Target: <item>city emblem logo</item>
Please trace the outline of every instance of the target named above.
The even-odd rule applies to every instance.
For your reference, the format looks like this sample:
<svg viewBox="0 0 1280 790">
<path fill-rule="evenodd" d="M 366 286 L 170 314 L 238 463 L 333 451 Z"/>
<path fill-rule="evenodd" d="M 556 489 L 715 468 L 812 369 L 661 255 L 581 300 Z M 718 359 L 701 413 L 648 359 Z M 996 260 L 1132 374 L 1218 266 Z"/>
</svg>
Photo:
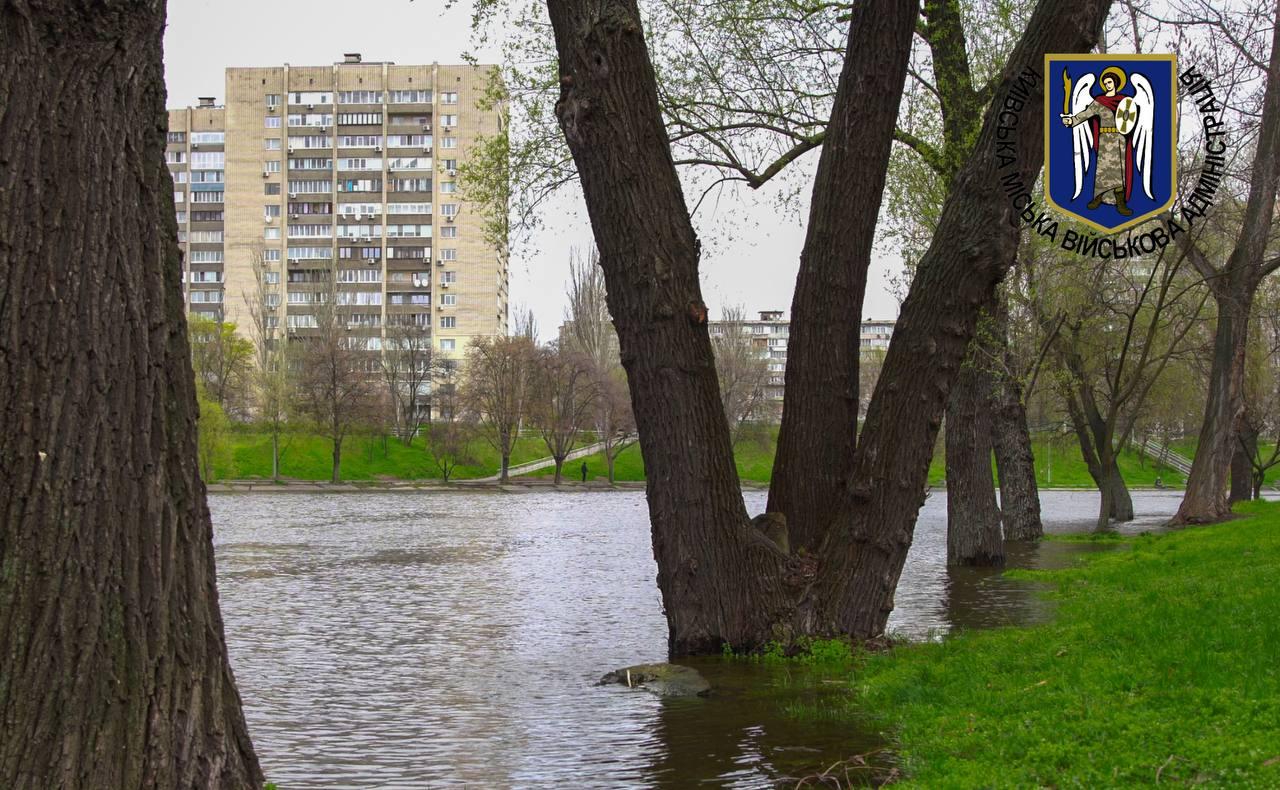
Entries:
<svg viewBox="0 0 1280 790">
<path fill-rule="evenodd" d="M 1112 234 L 1151 219 L 1172 205 L 1176 192 L 1176 69 L 1173 55 L 1139 55 L 1118 53 L 1098 55 L 1065 54 L 1045 56 L 1045 197 L 1048 204 L 1105 234 Z"/>
</svg>

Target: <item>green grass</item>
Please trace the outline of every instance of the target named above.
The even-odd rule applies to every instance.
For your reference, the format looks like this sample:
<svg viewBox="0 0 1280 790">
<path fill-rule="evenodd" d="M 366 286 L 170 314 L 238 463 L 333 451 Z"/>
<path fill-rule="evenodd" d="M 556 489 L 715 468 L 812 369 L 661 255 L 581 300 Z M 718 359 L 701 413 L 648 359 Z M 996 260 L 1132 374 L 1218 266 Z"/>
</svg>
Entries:
<svg viewBox="0 0 1280 790">
<path fill-rule="evenodd" d="M 1025 574 L 1055 584 L 1056 616 L 1048 625 L 963 633 L 936 643 L 905 646 L 868 658 L 855 674 L 855 688 L 844 717 L 880 725 L 894 743 L 910 787 L 1088 787 L 1207 783 L 1214 786 L 1280 787 L 1280 550 L 1280 504 L 1252 503 L 1239 508 L 1250 518 L 1134 540 L 1131 545 L 1090 559 L 1074 570 Z"/>
<path fill-rule="evenodd" d="M 1094 484 L 1082 459 L 1077 444 L 1057 440 L 1051 448 L 1044 440 L 1033 441 L 1038 483 L 1044 487 L 1094 489 Z M 740 478 L 748 482 L 767 484 L 771 476 L 777 432 L 775 427 L 767 436 L 760 439 L 749 437 L 742 439 L 734 450 Z M 1150 487 L 1154 485 L 1157 474 L 1150 457 L 1143 462 L 1135 452 L 1122 453 L 1120 460 L 1121 473 L 1131 486 Z M 615 463 L 615 479 L 619 481 L 644 481 L 644 468 L 638 444 L 621 451 Z M 587 461 L 589 478 L 607 478 L 607 467 L 603 454 L 598 453 L 566 465 L 566 478 L 579 479 L 581 461 Z M 940 486 L 945 482 L 945 469 L 940 450 L 931 462 L 929 473 L 929 485 Z M 1165 469 L 1160 474 L 1166 486 L 1177 487 L 1184 483 L 1184 477 L 1174 470 Z M 531 473 L 538 476 L 549 476 L 555 474 L 552 468 Z"/>
<path fill-rule="evenodd" d="M 380 437 L 356 435 L 347 438 L 343 444 L 341 478 L 350 481 L 435 479 L 440 477 L 424 447 L 422 436 L 416 437 L 410 447 L 391 437 L 384 445 Z M 271 447 L 269 434 L 251 430 L 237 430 L 228 435 L 229 450 L 215 467 L 216 479 L 269 479 L 271 475 Z M 295 434 L 284 438 L 281 465 L 282 477 L 299 480 L 330 480 L 332 443 L 325 437 L 308 434 Z M 498 473 L 501 460 L 494 448 L 482 439 L 472 441 L 471 452 L 478 463 L 456 469 L 454 479 L 468 479 L 488 476 Z M 512 455 L 512 466 L 547 456 L 546 447 L 539 438 L 529 435 L 519 438 Z"/>
</svg>

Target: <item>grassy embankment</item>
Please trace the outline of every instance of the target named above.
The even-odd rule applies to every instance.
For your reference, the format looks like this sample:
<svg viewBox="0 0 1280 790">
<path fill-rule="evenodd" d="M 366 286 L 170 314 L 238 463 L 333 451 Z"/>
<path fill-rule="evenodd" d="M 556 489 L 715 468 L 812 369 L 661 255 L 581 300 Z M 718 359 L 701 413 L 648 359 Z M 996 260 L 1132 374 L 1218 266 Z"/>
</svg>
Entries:
<svg viewBox="0 0 1280 790">
<path fill-rule="evenodd" d="M 1051 447 L 1044 439 L 1033 442 L 1036 459 L 1038 481 L 1041 486 L 1092 489 L 1094 485 L 1076 445 L 1069 441 L 1055 441 Z M 776 437 L 776 429 L 763 441 L 747 438 L 739 442 L 735 454 L 741 479 L 752 483 L 768 483 L 771 475 Z M 1148 487 L 1153 485 L 1158 474 L 1150 458 L 1141 459 L 1137 453 L 1129 451 L 1121 455 L 1120 464 L 1122 475 L 1131 486 Z M 622 451 L 615 463 L 615 479 L 621 481 L 639 481 L 644 479 L 643 461 L 637 444 Z M 606 477 L 607 468 L 603 454 L 596 454 L 586 459 L 589 477 Z M 935 486 L 941 485 L 945 477 L 943 458 L 939 451 L 930 466 L 929 483 Z M 1176 487 L 1183 485 L 1183 476 L 1174 470 L 1165 469 L 1159 474 L 1166 486 Z M 570 463 L 567 476 L 578 480 L 581 460 Z M 546 469 L 531 474 L 536 475 L 552 475 L 554 470 Z"/>
<path fill-rule="evenodd" d="M 1246 519 L 1137 539 L 1114 553 L 1092 556 L 1078 568 L 1029 575 L 1052 584 L 1058 605 L 1052 623 L 963 633 L 936 643 L 907 645 L 862 659 L 854 668 L 854 692 L 844 708 L 796 709 L 796 715 L 826 717 L 886 731 L 910 787 L 1111 787 L 1163 783 L 1253 787 L 1280 787 L 1280 548 L 1280 503 L 1252 503 L 1239 507 Z"/>
</svg>

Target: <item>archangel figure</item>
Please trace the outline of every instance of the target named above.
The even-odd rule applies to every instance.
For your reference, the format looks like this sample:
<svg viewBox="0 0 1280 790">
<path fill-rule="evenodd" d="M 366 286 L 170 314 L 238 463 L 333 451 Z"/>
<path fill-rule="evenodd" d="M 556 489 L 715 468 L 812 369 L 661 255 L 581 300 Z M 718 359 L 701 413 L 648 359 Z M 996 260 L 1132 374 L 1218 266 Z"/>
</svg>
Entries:
<svg viewBox="0 0 1280 790">
<path fill-rule="evenodd" d="M 1135 72 L 1128 81 L 1123 70 L 1112 65 L 1098 75 L 1097 81 L 1102 93 L 1093 96 L 1094 74 L 1086 74 L 1072 87 L 1065 70 L 1063 76 L 1066 92 L 1064 112 L 1060 117 L 1064 125 L 1073 129 L 1074 191 L 1073 200 L 1081 194 L 1085 174 L 1096 157 L 1094 195 L 1087 208 L 1097 210 L 1110 196 L 1120 215 L 1129 216 L 1134 212 L 1127 204 L 1132 195 L 1135 170 L 1141 175 L 1143 192 L 1151 199 L 1151 178 L 1154 99 L 1151 83 L 1141 74 Z M 1122 94 L 1127 81 L 1132 83 L 1133 95 Z"/>
</svg>

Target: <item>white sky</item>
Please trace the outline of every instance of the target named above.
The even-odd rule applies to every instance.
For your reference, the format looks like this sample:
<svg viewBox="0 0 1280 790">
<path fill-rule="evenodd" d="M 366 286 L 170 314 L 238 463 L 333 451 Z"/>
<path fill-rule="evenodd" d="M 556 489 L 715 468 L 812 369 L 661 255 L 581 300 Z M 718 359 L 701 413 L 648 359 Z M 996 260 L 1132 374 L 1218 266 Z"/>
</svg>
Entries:
<svg viewBox="0 0 1280 790">
<path fill-rule="evenodd" d="M 341 60 L 343 52 L 361 52 L 365 60 L 403 63 L 460 63 L 464 52 L 471 51 L 469 1 L 448 10 L 441 0 L 292 0 L 170 0 L 166 48 L 166 78 L 170 108 L 195 104 L 198 96 L 209 95 L 224 99 L 224 69 L 230 66 L 319 65 Z M 807 203 L 794 213 L 777 212 L 767 186 L 759 194 L 743 189 L 704 204 L 697 218 L 703 241 L 702 273 L 704 298 L 716 316 L 721 305 L 741 304 L 750 312 L 772 309 L 789 310 L 807 216 Z M 513 256 L 510 285 L 512 305 L 523 304 L 534 309 L 543 339 L 551 338 L 562 319 L 570 248 L 589 249 L 592 234 L 576 186 L 547 211 L 546 226 L 529 247 Z M 897 303 L 888 291 L 887 279 L 899 265 L 894 259 L 880 258 L 873 262 L 863 317 L 890 318 L 897 316 Z M 818 154 L 810 153 L 802 162 L 811 172 Z M 491 63 L 497 52 L 480 50 L 475 53 Z M 359 23 L 341 22 L 354 13 L 359 15 Z"/>
</svg>

